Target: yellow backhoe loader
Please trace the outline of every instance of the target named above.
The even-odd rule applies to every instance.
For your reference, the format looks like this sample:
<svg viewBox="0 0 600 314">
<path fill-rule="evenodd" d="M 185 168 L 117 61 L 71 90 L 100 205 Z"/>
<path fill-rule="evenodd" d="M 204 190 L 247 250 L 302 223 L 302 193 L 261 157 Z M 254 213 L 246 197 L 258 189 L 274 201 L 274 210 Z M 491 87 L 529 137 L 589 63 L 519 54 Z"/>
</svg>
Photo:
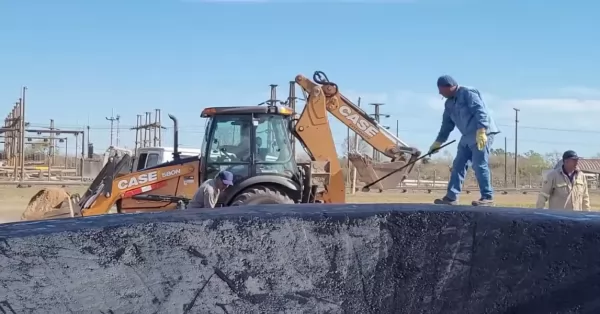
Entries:
<svg viewBox="0 0 600 314">
<path fill-rule="evenodd" d="M 234 185 L 221 194 L 217 205 L 230 206 L 253 204 L 320 203 L 344 203 L 346 197 L 344 179 L 328 117 L 328 112 L 354 131 L 375 149 L 395 161 L 408 165 L 402 172 L 406 176 L 420 155 L 419 151 L 403 142 L 340 93 L 336 84 L 329 81 L 323 72 L 317 71 L 311 80 L 301 75 L 297 76 L 290 89 L 290 96 L 287 102 L 280 102 L 273 97 L 263 105 L 234 107 L 213 107 L 202 110 L 201 117 L 208 119 L 202 145 L 202 156 L 180 159 L 178 151 L 178 132 L 177 119 L 169 114 L 174 123 L 174 156 L 173 161 L 139 171 L 117 176 L 130 161 L 128 154 L 118 161 L 110 160 L 82 197 L 65 195 L 62 200 L 47 205 L 53 209 L 37 219 L 46 218 L 86 216 L 106 214 L 112 210 L 119 213 L 158 211 L 175 209 L 181 201 L 192 196 L 202 181 L 215 176 L 219 171 L 228 170 L 234 174 Z M 306 104 L 300 116 L 295 113 L 294 84 L 300 86 L 306 97 Z M 301 163 L 296 161 L 293 146 L 296 139 L 300 142 L 310 157 L 311 162 Z M 37 198 L 43 198 L 43 192 Z"/>
</svg>

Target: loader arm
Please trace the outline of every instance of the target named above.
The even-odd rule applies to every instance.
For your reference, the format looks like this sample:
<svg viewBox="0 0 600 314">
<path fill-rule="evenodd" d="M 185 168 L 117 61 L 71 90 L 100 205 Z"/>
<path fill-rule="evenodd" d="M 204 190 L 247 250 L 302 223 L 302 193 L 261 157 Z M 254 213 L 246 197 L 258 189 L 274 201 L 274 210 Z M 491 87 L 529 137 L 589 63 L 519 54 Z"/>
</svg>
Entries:
<svg viewBox="0 0 600 314">
<path fill-rule="evenodd" d="M 170 164 L 166 164 L 114 178 L 109 188 L 103 188 L 95 195 L 87 201 L 87 205 L 81 207 L 82 216 L 89 216 L 100 215 L 108 213 L 118 200 L 132 198 L 133 196 L 148 193 L 156 193 L 157 190 L 167 190 L 179 193 L 185 195 L 195 192 L 197 186 L 198 186 L 196 177 L 194 183 L 184 187 L 185 184 L 181 184 L 186 176 L 193 175 L 197 175 L 198 169 L 198 160 L 190 162 L 178 164 L 177 160 Z"/>
<path fill-rule="evenodd" d="M 295 135 L 303 145 L 313 160 L 330 161 L 330 184 L 326 187 L 326 191 L 320 197 L 325 203 L 345 203 L 345 188 L 343 176 L 338 158 L 331 128 L 328 119 L 327 112 L 329 112 L 345 125 L 351 129 L 376 150 L 389 157 L 394 161 L 406 161 L 413 160 L 419 157 L 420 153 L 418 149 L 410 147 L 390 132 L 348 99 L 339 93 L 338 87 L 335 83 L 329 82 L 324 73 L 317 71 L 313 77 L 314 81 L 300 75 L 296 76 L 295 81 L 307 95 L 306 105 L 295 125 Z"/>
</svg>

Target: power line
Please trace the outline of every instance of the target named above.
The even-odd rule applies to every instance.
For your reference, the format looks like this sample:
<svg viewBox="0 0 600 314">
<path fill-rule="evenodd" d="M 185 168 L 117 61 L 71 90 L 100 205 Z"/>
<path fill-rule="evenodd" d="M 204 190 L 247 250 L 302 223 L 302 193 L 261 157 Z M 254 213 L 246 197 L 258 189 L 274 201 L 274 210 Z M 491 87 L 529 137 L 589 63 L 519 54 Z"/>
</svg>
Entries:
<svg viewBox="0 0 600 314">
<path fill-rule="evenodd" d="M 600 131 L 585 129 L 570 129 L 546 127 L 541 127 L 519 124 L 519 129 L 524 129 L 554 132 L 579 133 L 599 134 Z M 525 143 L 551 145 L 580 146 L 589 145 L 589 143 L 583 142 L 543 140 L 537 139 L 519 138 L 519 143 Z M 199 125 L 188 125 L 180 126 L 180 129 L 183 133 L 204 135 L 205 131 L 205 128 L 198 124 Z M 414 133 L 433 132 L 431 128 L 425 128 L 421 129 L 400 129 L 399 132 Z M 54 127 L 61 129 L 76 129 L 83 130 L 87 127 L 80 125 L 57 125 Z M 87 131 L 89 137 L 90 130 L 99 131 L 106 130 L 110 131 L 110 126 L 91 125 Z M 30 127 L 47 127 L 47 124 L 43 123 L 29 123 Z M 499 124 L 499 126 L 506 127 L 514 127 L 514 125 L 503 124 Z M 125 125 L 120 124 L 120 127 L 126 127 L 129 129 L 135 126 Z M 163 127 L 162 128 L 171 131 L 172 127 Z M 337 140 L 335 145 L 340 145 L 344 141 L 340 140 L 338 144 Z M 513 137 L 507 139 L 514 141 Z"/>
<path fill-rule="evenodd" d="M 600 131 L 587 130 L 579 129 L 568 129 L 550 128 L 526 126 L 519 124 L 519 129 L 527 129 L 545 131 L 565 132 L 578 133 L 588 133 L 595 134 L 600 133 Z M 195 126 L 191 125 L 185 126 L 180 126 L 180 129 L 189 133 L 199 134 L 203 134 L 205 131 L 203 127 Z M 87 126 L 76 126 L 58 125 L 55 127 L 62 129 L 73 129 L 80 130 L 87 129 Z M 399 132 L 418 132 L 420 133 L 432 131 L 433 130 L 424 128 L 422 129 L 399 129 Z M 105 130 L 110 131 L 110 126 L 89 126 L 89 130 Z M 47 127 L 47 124 L 35 123 L 30 123 L 29 126 L 32 127 Z M 557 142 L 549 141 L 527 140 L 543 143 L 559 143 Z M 136 126 L 125 125 L 121 124 L 120 127 L 129 129 Z M 163 126 L 162 128 L 170 131 L 172 128 Z M 507 126 L 514 127 L 514 125 L 500 125 L 503 126 Z M 520 139 L 519 139 L 519 141 L 525 141 Z"/>
<path fill-rule="evenodd" d="M 519 129 L 527 129 L 544 131 L 561 132 L 581 133 L 600 134 L 600 130 L 580 129 L 568 129 L 560 128 L 542 127 L 526 125 L 519 124 Z M 84 125 L 73 125 L 61 124 L 56 126 L 59 128 L 66 129 L 84 129 L 88 126 Z M 197 125 L 182 125 L 179 130 L 204 130 L 204 127 Z M 90 125 L 90 129 L 97 130 L 110 130 L 110 126 Z M 400 129 L 399 131 L 405 132 L 408 131 L 417 131 L 421 132 L 425 131 L 429 131 L 432 129 Z M 43 123 L 35 123 L 33 122 L 29 124 L 32 127 L 47 127 L 47 125 Z M 136 126 L 135 125 L 121 124 L 120 127 L 130 129 Z M 515 124 L 498 124 L 498 126 L 507 127 L 513 128 Z M 162 126 L 163 129 L 170 129 L 173 127 L 167 126 Z"/>
<path fill-rule="evenodd" d="M 526 126 L 520 125 L 519 128 L 523 129 L 542 130 L 549 131 L 562 132 L 583 133 L 587 133 L 600 134 L 600 131 L 581 129 L 568 129 L 554 128 L 542 127 Z M 500 126 L 504 126 L 506 125 L 502 125 Z"/>
</svg>

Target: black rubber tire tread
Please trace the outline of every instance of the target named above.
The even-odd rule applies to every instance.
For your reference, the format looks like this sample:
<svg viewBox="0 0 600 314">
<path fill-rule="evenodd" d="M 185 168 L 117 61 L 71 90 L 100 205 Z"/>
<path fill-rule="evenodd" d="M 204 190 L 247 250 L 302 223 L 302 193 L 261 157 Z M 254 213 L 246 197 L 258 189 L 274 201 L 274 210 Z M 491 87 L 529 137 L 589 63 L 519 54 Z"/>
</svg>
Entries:
<svg viewBox="0 0 600 314">
<path fill-rule="evenodd" d="M 294 204 L 294 201 L 287 195 L 278 190 L 269 187 L 263 186 L 254 186 L 245 190 L 240 194 L 232 201 L 231 206 L 251 205 L 270 204 Z"/>
</svg>

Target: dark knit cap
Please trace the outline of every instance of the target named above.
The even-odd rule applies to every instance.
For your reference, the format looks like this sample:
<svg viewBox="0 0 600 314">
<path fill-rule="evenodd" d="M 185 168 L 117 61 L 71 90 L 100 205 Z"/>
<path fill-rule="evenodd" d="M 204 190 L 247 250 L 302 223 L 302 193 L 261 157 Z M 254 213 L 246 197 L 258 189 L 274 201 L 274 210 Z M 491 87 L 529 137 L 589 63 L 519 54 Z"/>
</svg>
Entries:
<svg viewBox="0 0 600 314">
<path fill-rule="evenodd" d="M 440 87 L 450 87 L 459 85 L 457 83 L 451 76 L 447 75 L 442 75 L 444 76 L 440 76 L 437 81 L 437 86 Z"/>
</svg>

